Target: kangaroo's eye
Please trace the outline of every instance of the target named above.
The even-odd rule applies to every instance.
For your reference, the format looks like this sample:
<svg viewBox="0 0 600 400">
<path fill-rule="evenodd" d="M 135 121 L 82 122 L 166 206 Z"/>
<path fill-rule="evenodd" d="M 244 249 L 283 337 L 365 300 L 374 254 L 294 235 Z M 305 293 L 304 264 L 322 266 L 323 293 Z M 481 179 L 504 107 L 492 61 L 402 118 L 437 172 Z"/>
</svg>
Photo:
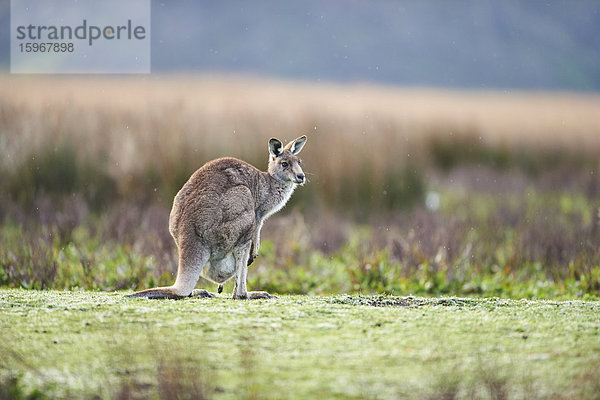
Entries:
<svg viewBox="0 0 600 400">
<path fill-rule="evenodd" d="M 281 163 L 282 167 L 284 167 L 284 168 L 288 167 L 288 163 L 284 161 L 284 162 Z"/>
</svg>

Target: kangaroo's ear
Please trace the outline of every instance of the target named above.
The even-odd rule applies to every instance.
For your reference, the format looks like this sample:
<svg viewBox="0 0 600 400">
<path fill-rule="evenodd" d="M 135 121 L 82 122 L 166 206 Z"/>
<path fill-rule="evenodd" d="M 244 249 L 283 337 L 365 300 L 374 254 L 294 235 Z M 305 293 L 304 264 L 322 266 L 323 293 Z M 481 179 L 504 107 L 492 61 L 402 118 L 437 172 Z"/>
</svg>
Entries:
<svg viewBox="0 0 600 400">
<path fill-rule="evenodd" d="M 296 155 L 300 152 L 304 145 L 307 139 L 308 138 L 304 135 L 300 137 L 291 142 L 287 145 L 286 145 L 285 149 L 290 150 L 292 154 Z"/>
<path fill-rule="evenodd" d="M 278 157 L 283 151 L 283 146 L 281 141 L 275 138 L 271 138 L 269 141 L 269 152 L 272 157 Z"/>
</svg>

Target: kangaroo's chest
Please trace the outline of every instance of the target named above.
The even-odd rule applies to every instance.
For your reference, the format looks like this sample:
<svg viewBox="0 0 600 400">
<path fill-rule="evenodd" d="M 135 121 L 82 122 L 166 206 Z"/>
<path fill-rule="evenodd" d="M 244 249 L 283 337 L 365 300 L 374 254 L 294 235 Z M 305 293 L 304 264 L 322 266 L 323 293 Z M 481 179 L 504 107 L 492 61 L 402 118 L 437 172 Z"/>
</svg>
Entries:
<svg viewBox="0 0 600 400">
<path fill-rule="evenodd" d="M 268 218 L 272 215 L 281 210 L 286 204 L 289 200 L 294 190 L 294 186 L 288 186 L 290 187 L 285 187 L 275 192 L 273 196 L 265 201 L 264 207 L 261 210 L 259 207 L 259 211 L 257 214 L 259 220 L 264 220 Z"/>
</svg>

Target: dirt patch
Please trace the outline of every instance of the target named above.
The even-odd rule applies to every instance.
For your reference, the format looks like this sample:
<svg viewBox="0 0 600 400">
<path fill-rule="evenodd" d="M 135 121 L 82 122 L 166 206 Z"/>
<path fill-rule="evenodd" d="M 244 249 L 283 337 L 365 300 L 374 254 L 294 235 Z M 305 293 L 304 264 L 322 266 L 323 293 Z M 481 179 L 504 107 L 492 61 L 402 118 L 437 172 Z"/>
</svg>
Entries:
<svg viewBox="0 0 600 400">
<path fill-rule="evenodd" d="M 450 298 L 432 299 L 428 304 L 436 306 L 446 306 L 461 307 L 474 306 L 482 302 L 475 299 L 456 298 L 452 297 Z"/>
<path fill-rule="evenodd" d="M 412 307 L 433 306 L 456 307 L 462 308 L 465 307 L 473 307 L 481 303 L 481 300 L 451 297 L 443 298 L 418 298 L 410 296 L 404 297 L 400 297 L 381 295 L 342 295 L 333 297 L 327 300 L 335 304 L 344 304 L 356 306 L 389 307 Z M 494 305 L 503 305 L 499 304 L 494 303 Z"/>
<path fill-rule="evenodd" d="M 328 300 L 332 303 L 337 304 L 344 304 L 356 306 L 388 307 L 418 307 L 426 304 L 425 301 L 411 297 L 399 297 L 379 295 L 369 296 L 355 295 L 353 296 L 347 295 L 336 296 Z"/>
</svg>

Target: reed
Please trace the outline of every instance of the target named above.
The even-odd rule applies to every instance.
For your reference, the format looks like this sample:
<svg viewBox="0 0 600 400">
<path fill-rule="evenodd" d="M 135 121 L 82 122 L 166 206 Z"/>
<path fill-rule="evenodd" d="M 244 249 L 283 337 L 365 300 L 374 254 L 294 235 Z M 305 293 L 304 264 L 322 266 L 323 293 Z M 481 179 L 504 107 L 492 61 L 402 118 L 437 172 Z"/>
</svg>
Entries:
<svg viewBox="0 0 600 400">
<path fill-rule="evenodd" d="M 178 189 L 194 170 L 212 158 L 228 155 L 246 159 L 260 168 L 266 168 L 266 142 L 269 137 L 292 138 L 302 134 L 309 135 L 309 148 L 303 155 L 310 183 L 299 192 L 295 202 L 370 214 L 411 205 L 422 198 L 430 167 L 445 170 L 465 163 L 538 172 L 557 169 L 557 161 L 565 159 L 569 169 L 586 170 L 598 170 L 597 155 L 600 149 L 600 96 L 565 93 L 542 93 L 470 91 L 465 92 L 424 89 L 389 88 L 363 85 L 345 86 L 285 82 L 244 78 L 193 76 L 128 77 L 103 78 L 75 77 L 55 78 L 2 75 L 0 79 L 0 170 L 8 179 L 10 193 L 20 201 L 30 201 L 40 192 L 86 192 L 97 207 L 114 198 L 157 199 L 168 205 Z"/>
</svg>

